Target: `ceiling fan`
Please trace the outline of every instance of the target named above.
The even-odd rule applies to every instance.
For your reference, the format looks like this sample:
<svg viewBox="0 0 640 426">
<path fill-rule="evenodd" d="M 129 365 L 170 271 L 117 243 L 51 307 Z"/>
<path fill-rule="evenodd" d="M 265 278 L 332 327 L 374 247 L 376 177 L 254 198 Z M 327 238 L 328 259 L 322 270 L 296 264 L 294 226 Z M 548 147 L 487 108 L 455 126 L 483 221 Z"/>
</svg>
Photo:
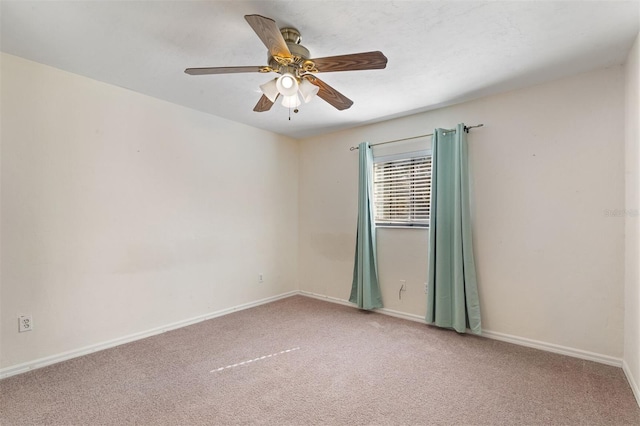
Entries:
<svg viewBox="0 0 640 426">
<path fill-rule="evenodd" d="M 278 28 L 274 20 L 260 15 L 245 15 L 246 20 L 268 49 L 268 66 L 247 66 L 188 68 L 184 72 L 190 75 L 201 75 L 258 72 L 262 73 L 277 72 L 280 76 L 260 86 L 263 94 L 253 110 L 259 112 L 270 110 L 277 98 L 282 96 L 284 107 L 297 108 L 300 104 L 299 94 L 307 103 L 315 94 L 339 110 L 348 109 L 353 104 L 351 100 L 318 78 L 315 74 L 322 72 L 351 71 L 360 70 L 385 69 L 388 60 L 381 51 L 376 51 L 328 57 L 311 59 L 309 50 L 300 44 L 301 39 L 299 31 L 294 28 Z"/>
</svg>

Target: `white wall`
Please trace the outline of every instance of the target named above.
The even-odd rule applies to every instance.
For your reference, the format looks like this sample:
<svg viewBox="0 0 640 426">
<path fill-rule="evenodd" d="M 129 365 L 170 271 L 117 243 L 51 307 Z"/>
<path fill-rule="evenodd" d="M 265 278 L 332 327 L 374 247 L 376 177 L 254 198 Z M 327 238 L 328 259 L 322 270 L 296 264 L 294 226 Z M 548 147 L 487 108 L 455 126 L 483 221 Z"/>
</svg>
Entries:
<svg viewBox="0 0 640 426">
<path fill-rule="evenodd" d="M 624 206 L 624 68 L 618 66 L 429 112 L 304 140 L 300 148 L 300 290 L 346 300 L 351 288 L 357 203 L 357 152 L 348 149 L 362 141 L 376 142 L 428 133 L 437 127 L 451 128 L 460 121 L 470 125 L 485 123 L 485 128 L 473 130 L 468 136 L 474 193 L 474 243 L 484 329 L 617 358 L 623 356 L 624 218 L 606 214 Z M 381 283 L 385 307 L 413 315 L 424 316 L 428 230 L 380 229 L 378 242 Z M 407 279 L 408 291 L 397 299 L 400 279 Z"/>
<path fill-rule="evenodd" d="M 298 143 L 294 140 L 204 114 L 5 54 L 1 55 L 2 145 L 2 230 L 0 366 L 7 367 L 91 345 L 297 289 L 297 207 Z M 34 331 L 17 334 L 17 317 L 21 313 L 33 314 Z M 265 283 L 257 284 L 259 272 L 264 273 Z"/>
<path fill-rule="evenodd" d="M 624 340 L 624 357 L 625 367 L 639 404 L 640 404 L 640 259 L 640 228 L 639 224 L 640 200 L 640 94 L 640 35 L 629 53 L 626 64 L 626 123 L 625 178 L 626 188 L 625 211 L 625 305 Z"/>
</svg>

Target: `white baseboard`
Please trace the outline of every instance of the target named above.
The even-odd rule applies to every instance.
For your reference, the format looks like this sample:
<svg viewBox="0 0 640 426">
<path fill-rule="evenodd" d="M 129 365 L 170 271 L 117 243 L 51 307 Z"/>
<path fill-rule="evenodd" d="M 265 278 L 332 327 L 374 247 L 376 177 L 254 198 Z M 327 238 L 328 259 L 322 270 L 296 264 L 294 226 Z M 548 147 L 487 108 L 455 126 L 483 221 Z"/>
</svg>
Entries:
<svg viewBox="0 0 640 426">
<path fill-rule="evenodd" d="M 407 320 L 421 323 L 425 324 L 425 317 L 419 315 L 406 313 L 385 308 L 379 308 L 374 311 L 390 316 Z"/>
<path fill-rule="evenodd" d="M 73 350 L 0 369 L 0 379 L 19 374 L 60 362 L 124 344 L 169 331 L 228 314 L 234 312 L 258 306 L 298 294 L 298 290 L 297 290 L 228 308 L 158 327 L 119 338 Z"/>
<path fill-rule="evenodd" d="M 530 339 L 487 330 L 483 330 L 481 336 L 491 339 L 502 341 L 522 346 L 529 347 L 545 351 L 569 356 L 618 367 L 622 367 L 622 360 L 618 358 L 582 350 Z M 373 311 L 383 314 L 421 323 L 425 323 L 425 319 L 418 315 L 400 312 L 384 308 L 380 308 Z M 300 291 L 299 294 L 305 296 L 349 306 L 355 307 L 355 305 L 345 300 L 304 291 Z"/>
<path fill-rule="evenodd" d="M 424 318 L 418 315 L 401 312 L 385 308 L 378 308 L 373 311 L 387 315 L 399 318 L 417 322 L 424 322 Z M 300 295 L 321 300 L 324 300 L 343 305 L 353 307 L 357 306 L 347 300 L 332 297 L 306 291 L 299 291 Z"/>
<path fill-rule="evenodd" d="M 482 336 L 492 339 L 541 350 L 564 355 L 617 367 L 622 367 L 622 359 L 605 355 L 546 342 L 506 334 L 483 329 Z"/>
<path fill-rule="evenodd" d="M 304 296 L 316 299 L 328 301 L 334 303 L 352 307 L 357 306 L 347 300 L 319 294 L 311 292 L 305 291 L 298 291 L 298 294 Z"/>
<path fill-rule="evenodd" d="M 637 402 L 637 403 L 640 408 L 640 389 L 639 385 L 635 380 L 635 379 L 631 373 L 631 372 L 627 363 L 624 359 L 623 361 L 623 367 L 622 367 L 626 377 L 630 385 Z"/>
</svg>

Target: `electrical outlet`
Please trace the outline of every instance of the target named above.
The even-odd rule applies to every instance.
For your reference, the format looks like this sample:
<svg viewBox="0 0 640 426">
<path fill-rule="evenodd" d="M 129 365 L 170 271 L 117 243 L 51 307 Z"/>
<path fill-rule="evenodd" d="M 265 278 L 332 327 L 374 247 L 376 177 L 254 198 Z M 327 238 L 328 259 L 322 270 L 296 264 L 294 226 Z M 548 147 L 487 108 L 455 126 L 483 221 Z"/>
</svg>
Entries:
<svg viewBox="0 0 640 426">
<path fill-rule="evenodd" d="M 427 294 L 428 294 L 428 284 L 426 281 L 424 284 L 424 293 Z"/>
<path fill-rule="evenodd" d="M 21 334 L 22 332 L 31 331 L 33 328 L 33 323 L 32 316 L 30 315 L 21 315 L 18 317 L 19 323 L 19 328 L 18 330 Z"/>
<path fill-rule="evenodd" d="M 258 281 L 259 283 L 263 283 L 264 281 L 264 277 L 263 273 L 260 273 L 258 276 Z"/>
</svg>

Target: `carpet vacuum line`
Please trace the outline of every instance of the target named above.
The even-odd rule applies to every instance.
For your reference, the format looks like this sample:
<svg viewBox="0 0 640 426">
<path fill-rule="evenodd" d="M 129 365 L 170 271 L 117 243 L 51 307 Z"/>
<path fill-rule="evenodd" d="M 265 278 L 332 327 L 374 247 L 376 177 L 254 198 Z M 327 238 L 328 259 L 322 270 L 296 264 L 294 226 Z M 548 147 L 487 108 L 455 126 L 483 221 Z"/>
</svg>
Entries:
<svg viewBox="0 0 640 426">
<path fill-rule="evenodd" d="M 283 354 L 298 350 L 301 348 L 299 347 L 289 349 L 285 350 L 275 353 L 263 356 L 249 360 L 230 365 L 216 369 L 210 371 L 210 373 L 218 372 L 223 370 L 240 366 L 244 365 L 261 360 L 277 356 Z"/>
</svg>

